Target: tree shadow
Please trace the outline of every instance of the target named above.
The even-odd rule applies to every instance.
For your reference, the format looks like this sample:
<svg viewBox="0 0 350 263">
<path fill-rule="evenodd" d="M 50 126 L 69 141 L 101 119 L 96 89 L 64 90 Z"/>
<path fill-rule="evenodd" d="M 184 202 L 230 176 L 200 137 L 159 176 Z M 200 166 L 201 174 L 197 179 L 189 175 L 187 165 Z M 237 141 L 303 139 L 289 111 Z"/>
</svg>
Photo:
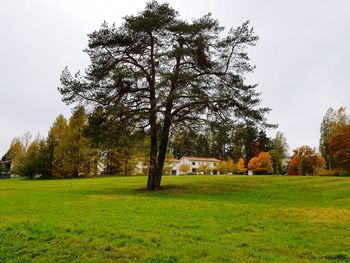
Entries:
<svg viewBox="0 0 350 263">
<path fill-rule="evenodd" d="M 235 183 L 230 180 L 229 182 L 221 181 L 223 182 L 212 182 L 208 181 L 188 182 L 164 183 L 158 191 L 150 192 L 144 187 L 129 187 L 125 186 L 121 187 L 117 185 L 113 187 L 94 189 L 76 189 L 75 192 L 82 195 L 100 195 L 134 197 L 146 198 L 173 199 L 200 200 L 211 200 L 216 201 L 221 200 L 240 199 L 244 196 L 248 201 L 258 197 L 259 189 L 263 187 L 262 185 L 253 185 L 248 182 L 242 184 L 242 181 Z"/>
</svg>

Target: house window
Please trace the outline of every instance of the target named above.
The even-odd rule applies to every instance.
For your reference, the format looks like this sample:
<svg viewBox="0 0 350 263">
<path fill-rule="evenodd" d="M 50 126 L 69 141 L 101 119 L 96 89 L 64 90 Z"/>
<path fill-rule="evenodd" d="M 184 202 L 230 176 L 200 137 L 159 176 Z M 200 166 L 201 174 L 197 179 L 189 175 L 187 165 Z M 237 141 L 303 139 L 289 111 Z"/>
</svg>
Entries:
<svg viewBox="0 0 350 263">
<path fill-rule="evenodd" d="M 216 163 L 213 163 L 214 166 L 216 166 Z"/>
<path fill-rule="evenodd" d="M 192 162 L 192 165 L 195 166 L 195 162 Z"/>
</svg>

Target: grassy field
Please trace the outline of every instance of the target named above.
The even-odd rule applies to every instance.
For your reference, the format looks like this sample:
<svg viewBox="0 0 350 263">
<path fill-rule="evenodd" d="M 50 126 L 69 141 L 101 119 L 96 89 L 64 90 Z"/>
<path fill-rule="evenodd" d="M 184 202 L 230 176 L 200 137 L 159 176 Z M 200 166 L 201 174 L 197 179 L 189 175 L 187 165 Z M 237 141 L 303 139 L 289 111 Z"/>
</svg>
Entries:
<svg viewBox="0 0 350 263">
<path fill-rule="evenodd" d="M 292 177 L 272 176 L 184 176 L 182 177 L 165 177 L 163 181 L 164 189 L 156 193 L 149 193 L 141 190 L 145 185 L 146 177 L 121 177 L 90 179 L 46 181 L 31 181 L 16 179 L 0 180 L 0 262 L 201 262 L 350 262 L 350 178 Z"/>
</svg>

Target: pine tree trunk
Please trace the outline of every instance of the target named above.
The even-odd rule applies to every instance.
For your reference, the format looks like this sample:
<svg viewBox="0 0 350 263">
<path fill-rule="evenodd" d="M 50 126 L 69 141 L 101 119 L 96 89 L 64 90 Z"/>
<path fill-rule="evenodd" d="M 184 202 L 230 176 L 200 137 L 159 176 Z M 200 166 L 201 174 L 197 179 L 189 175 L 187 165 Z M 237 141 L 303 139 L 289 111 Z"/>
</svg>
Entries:
<svg viewBox="0 0 350 263">
<path fill-rule="evenodd" d="M 160 187 L 163 171 L 166 155 L 168 142 L 169 138 L 170 127 L 171 125 L 171 121 L 170 117 L 166 117 L 164 121 L 164 124 L 161 136 L 161 139 L 159 147 L 158 160 L 158 171 L 156 179 L 157 179 L 157 183 L 159 186 Z"/>
<path fill-rule="evenodd" d="M 128 176 L 128 166 L 127 168 L 128 164 L 128 158 L 125 158 L 125 165 L 124 172 L 125 176 Z"/>
<path fill-rule="evenodd" d="M 171 123 L 171 121 L 170 114 L 166 114 L 167 117 L 165 118 L 163 127 L 161 135 L 160 143 L 158 153 L 155 154 L 156 158 L 153 159 L 151 154 L 150 166 L 148 178 L 148 182 L 147 189 L 149 191 L 158 191 L 160 188 L 163 171 L 166 155 L 168 142 Z M 171 109 L 171 105 L 169 105 L 169 113 Z M 151 150 L 154 145 L 153 146 L 151 142 Z M 153 164 L 155 165 L 151 165 L 151 160 Z M 154 150 L 157 151 L 157 148 Z"/>
<path fill-rule="evenodd" d="M 151 131 L 150 129 L 151 135 L 150 155 L 148 176 L 147 189 L 149 191 L 155 191 L 159 189 L 159 186 L 156 179 L 157 177 L 157 171 L 158 167 L 157 160 L 157 156 L 158 148 L 157 150 L 158 142 L 157 134 L 158 132 L 157 125 L 155 119 L 155 115 L 153 120 L 153 118 L 152 117 L 150 122 L 151 124 Z"/>
<path fill-rule="evenodd" d="M 164 122 L 160 140 L 159 149 L 157 147 L 157 135 L 158 131 L 156 122 L 153 123 L 153 120 L 155 121 L 155 114 L 153 118 L 152 113 L 150 118 L 151 130 L 151 144 L 150 165 L 148 177 L 147 191 L 158 191 L 160 188 L 163 171 L 166 155 L 167 148 L 169 137 L 170 128 L 172 120 L 171 113 L 173 105 L 173 99 L 172 95 L 177 86 L 177 82 L 176 81 L 172 83 L 171 88 L 166 105 Z M 151 109 L 154 109 L 155 103 L 154 104 L 155 99 L 154 95 L 155 82 L 154 67 L 153 70 L 153 74 L 152 83 L 150 83 L 151 90 L 150 97 L 151 105 Z M 154 40 L 155 39 L 151 38 L 151 53 L 152 65 L 155 65 L 154 54 L 153 55 Z M 178 73 L 180 65 L 180 55 L 176 59 L 176 63 L 175 72 Z M 179 45 L 182 47 L 182 44 Z M 154 125 L 152 128 L 152 124 Z"/>
<path fill-rule="evenodd" d="M 154 47 L 155 45 L 154 38 L 151 32 L 149 32 L 150 40 L 150 51 L 151 71 L 151 75 L 149 79 L 150 97 L 150 118 L 149 118 L 151 138 L 150 152 L 149 169 L 147 187 L 147 191 L 155 191 L 159 189 L 159 186 L 156 179 L 157 177 L 158 164 L 157 163 L 157 154 L 158 150 L 157 148 L 158 144 L 157 135 L 158 131 L 157 122 L 156 110 L 157 102 L 156 104 L 155 81 L 156 74 L 155 70 L 156 66 L 155 59 L 155 51 Z"/>
</svg>

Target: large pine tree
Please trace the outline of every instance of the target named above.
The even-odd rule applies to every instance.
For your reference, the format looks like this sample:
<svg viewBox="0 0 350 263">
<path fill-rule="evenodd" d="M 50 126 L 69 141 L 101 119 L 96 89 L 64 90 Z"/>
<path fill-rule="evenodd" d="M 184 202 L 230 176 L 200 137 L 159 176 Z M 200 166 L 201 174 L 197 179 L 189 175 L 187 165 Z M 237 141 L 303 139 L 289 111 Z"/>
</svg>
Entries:
<svg viewBox="0 0 350 263">
<path fill-rule="evenodd" d="M 161 4 L 155 1 L 150 1 L 144 10 L 136 15 L 125 17 L 122 26 L 118 27 L 104 23 L 100 29 L 89 35 L 89 45 L 85 52 L 90 56 L 91 63 L 84 76 L 77 74 L 73 76 L 66 68 L 62 74 L 61 79 L 62 85 L 59 89 L 65 102 L 72 103 L 79 101 L 90 102 L 91 106 L 103 107 L 113 111 L 116 117 L 127 119 L 130 125 L 145 129 L 149 132 L 150 143 L 149 158 L 149 169 L 147 189 L 153 191 L 160 188 L 163 169 L 171 127 L 178 125 L 192 125 L 205 122 L 220 122 L 228 125 L 239 118 L 250 119 L 263 124 L 265 114 L 269 109 L 259 107 L 259 98 L 254 85 L 245 85 L 243 74 L 251 71 L 255 68 L 250 63 L 246 48 L 254 45 L 258 39 L 247 22 L 236 28 L 232 28 L 225 37 L 223 32 L 224 28 L 209 14 L 191 22 L 180 20 L 177 12 L 167 4 Z"/>
</svg>

